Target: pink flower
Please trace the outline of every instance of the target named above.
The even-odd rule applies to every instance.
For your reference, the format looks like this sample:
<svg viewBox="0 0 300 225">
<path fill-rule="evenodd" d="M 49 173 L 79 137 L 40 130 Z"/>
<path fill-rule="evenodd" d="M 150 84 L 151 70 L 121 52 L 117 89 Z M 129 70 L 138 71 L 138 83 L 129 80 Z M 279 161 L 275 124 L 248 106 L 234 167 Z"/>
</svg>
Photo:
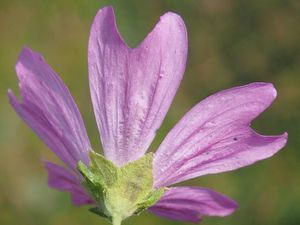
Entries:
<svg viewBox="0 0 300 225">
<path fill-rule="evenodd" d="M 105 7 L 97 13 L 91 29 L 88 53 L 89 79 L 92 101 L 105 157 L 114 163 L 117 167 L 121 167 L 142 157 L 148 149 L 168 110 L 178 88 L 185 69 L 187 53 L 187 35 L 185 25 L 180 16 L 173 13 L 165 13 L 153 30 L 137 48 L 132 49 L 127 46 L 118 32 L 112 7 Z M 287 143 L 287 133 L 276 136 L 261 136 L 250 128 L 250 122 L 271 105 L 276 96 L 276 91 L 271 83 L 253 83 L 219 92 L 200 102 L 185 115 L 168 134 L 153 156 L 153 190 L 165 188 L 164 195 L 148 210 L 152 213 L 172 219 L 197 222 L 204 216 L 225 216 L 230 214 L 238 207 L 234 201 L 209 189 L 196 187 L 178 187 L 164 188 L 176 183 L 204 175 L 234 170 L 272 156 Z M 81 185 L 84 179 L 78 172 L 77 167 L 79 160 L 88 166 L 90 161 L 89 153 L 92 149 L 78 108 L 64 83 L 39 54 L 25 48 L 21 53 L 16 66 L 22 100 L 20 103 L 9 89 L 8 94 L 11 104 L 19 115 L 65 164 L 66 168 L 50 162 L 44 162 L 49 175 L 49 186 L 64 191 L 70 191 L 74 205 L 97 204 L 88 190 Z"/>
</svg>

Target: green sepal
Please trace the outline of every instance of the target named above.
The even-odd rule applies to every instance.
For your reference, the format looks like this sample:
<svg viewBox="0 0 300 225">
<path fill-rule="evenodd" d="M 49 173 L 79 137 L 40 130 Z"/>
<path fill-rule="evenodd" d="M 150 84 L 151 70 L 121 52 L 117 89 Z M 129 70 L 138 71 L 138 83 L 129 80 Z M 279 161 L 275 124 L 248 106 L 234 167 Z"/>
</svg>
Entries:
<svg viewBox="0 0 300 225">
<path fill-rule="evenodd" d="M 155 204 L 162 196 L 163 195 L 165 190 L 163 188 L 150 192 L 146 199 L 142 200 L 139 204 L 138 202 L 138 209 L 133 213 L 137 215 L 139 214 L 143 211 Z"/>
<path fill-rule="evenodd" d="M 110 222 L 111 220 L 112 219 L 106 216 L 108 215 L 106 215 L 101 211 L 100 211 L 98 207 L 91 207 L 93 208 L 89 208 L 89 211 L 97 215 L 105 218 L 109 220 Z"/>
<path fill-rule="evenodd" d="M 112 162 L 96 152 L 90 151 L 90 164 L 88 168 L 83 162 L 79 162 L 77 167 L 84 178 L 83 185 L 95 200 L 97 203 L 97 207 L 89 209 L 90 211 L 108 219 L 114 224 L 116 224 L 134 214 L 138 214 L 153 205 L 160 199 L 164 192 L 164 189 L 153 190 L 153 183 L 152 164 L 153 154 L 149 153 L 137 160 L 129 163 L 120 168 L 116 166 Z"/>
<path fill-rule="evenodd" d="M 104 190 L 103 185 L 99 182 L 99 178 L 93 173 L 92 173 L 86 165 L 80 161 L 77 166 L 77 168 L 84 178 L 85 178 L 83 182 L 82 180 L 82 184 L 88 191 L 97 202 L 101 202 L 103 200 L 103 196 Z"/>
</svg>

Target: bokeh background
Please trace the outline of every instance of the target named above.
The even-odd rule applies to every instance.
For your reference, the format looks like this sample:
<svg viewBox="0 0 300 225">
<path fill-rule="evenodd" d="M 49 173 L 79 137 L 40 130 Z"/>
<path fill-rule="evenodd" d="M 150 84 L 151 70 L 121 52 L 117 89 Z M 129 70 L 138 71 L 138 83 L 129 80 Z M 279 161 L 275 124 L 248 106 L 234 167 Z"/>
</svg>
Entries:
<svg viewBox="0 0 300 225">
<path fill-rule="evenodd" d="M 18 55 L 24 44 L 42 53 L 50 65 L 60 74 L 72 93 L 82 113 L 94 149 L 101 151 L 100 143 L 90 101 L 87 70 L 87 44 L 90 25 L 97 10 L 106 5 L 114 5 L 120 31 L 131 47 L 136 46 L 154 26 L 160 15 L 167 11 L 174 11 L 182 16 L 187 26 L 189 38 L 189 53 L 186 74 L 173 104 L 151 148 L 155 149 L 169 130 L 193 105 L 214 92 L 234 86 L 256 81 L 273 82 L 278 90 L 278 98 L 272 106 L 252 124 L 256 130 L 265 134 L 277 134 L 289 131 L 289 141 L 285 149 L 272 158 L 243 169 L 226 173 L 201 177 L 183 184 L 196 185 L 212 188 L 229 196 L 239 202 L 240 208 L 232 215 L 225 218 L 204 218 L 202 225 L 233 225 L 237 224 L 250 225 L 300 225 L 300 113 L 300 0 L 201 0 L 197 1 L 169 0 L 134 1 L 66 0 L 0 0 L 0 184 L 0 224 L 7 225 L 64 225 L 68 224 L 79 225 L 108 224 L 105 220 L 87 211 L 87 207 L 76 208 L 71 205 L 69 195 L 48 188 L 46 175 L 41 162 L 41 158 L 56 159 L 53 155 L 37 137 L 18 117 L 7 102 L 6 92 L 9 87 L 17 92 L 17 83 L 14 66 Z M 140 216 L 129 219 L 125 224 L 170 224 L 177 225 L 186 223 L 167 220 L 145 212 Z"/>
</svg>

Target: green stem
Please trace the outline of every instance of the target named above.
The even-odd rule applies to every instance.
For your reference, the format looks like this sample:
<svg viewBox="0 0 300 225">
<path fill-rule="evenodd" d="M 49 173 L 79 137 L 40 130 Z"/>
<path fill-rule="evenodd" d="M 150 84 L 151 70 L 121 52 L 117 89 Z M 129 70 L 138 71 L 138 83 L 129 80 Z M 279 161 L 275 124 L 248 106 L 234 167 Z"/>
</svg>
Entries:
<svg viewBox="0 0 300 225">
<path fill-rule="evenodd" d="M 112 224 L 115 225 L 121 225 L 122 220 L 121 219 L 120 217 L 116 216 L 112 218 Z"/>
</svg>

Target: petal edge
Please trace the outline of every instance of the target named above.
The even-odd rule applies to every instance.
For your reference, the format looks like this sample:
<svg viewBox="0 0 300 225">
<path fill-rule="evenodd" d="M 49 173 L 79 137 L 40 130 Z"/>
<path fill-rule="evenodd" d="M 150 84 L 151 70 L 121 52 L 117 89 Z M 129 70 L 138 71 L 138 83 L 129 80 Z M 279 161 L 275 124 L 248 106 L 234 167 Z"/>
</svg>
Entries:
<svg viewBox="0 0 300 225">
<path fill-rule="evenodd" d="M 227 216 L 233 213 L 237 207 L 236 202 L 223 195 L 216 192 L 212 190 L 206 188 L 194 187 L 176 187 L 168 189 L 162 198 L 153 206 L 147 209 L 152 213 L 171 219 L 178 220 L 193 222 L 199 222 L 203 216 L 218 216 L 220 217 Z"/>
</svg>

